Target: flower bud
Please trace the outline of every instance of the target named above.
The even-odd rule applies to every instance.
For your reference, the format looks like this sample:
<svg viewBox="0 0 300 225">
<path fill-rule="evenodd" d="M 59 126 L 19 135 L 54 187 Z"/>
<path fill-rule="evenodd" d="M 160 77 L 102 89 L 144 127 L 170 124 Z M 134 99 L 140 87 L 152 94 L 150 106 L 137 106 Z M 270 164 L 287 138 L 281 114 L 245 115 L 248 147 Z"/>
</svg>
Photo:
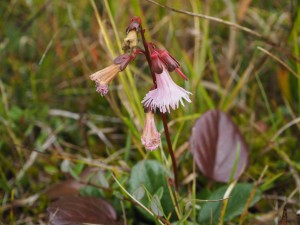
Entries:
<svg viewBox="0 0 300 225">
<path fill-rule="evenodd" d="M 153 111 L 150 111 L 146 113 L 146 117 L 144 127 L 142 134 L 141 140 L 143 145 L 145 146 L 146 150 L 152 151 L 158 148 L 160 144 L 160 134 L 157 130 L 154 119 L 154 114 L 151 112 Z"/>
<path fill-rule="evenodd" d="M 124 54 L 120 56 L 119 56 L 116 58 L 115 58 L 113 62 L 115 63 L 113 64 L 120 64 L 120 70 L 123 71 L 132 60 L 134 58 L 130 55 L 128 54 Z"/>
<path fill-rule="evenodd" d="M 154 73 L 158 74 L 162 73 L 163 69 L 163 66 L 160 59 L 159 58 L 158 54 L 156 52 L 152 52 L 154 53 L 151 53 L 150 57 L 151 57 L 152 68 L 154 72 Z"/>
<path fill-rule="evenodd" d="M 124 40 L 123 49 L 131 49 L 137 47 L 138 41 L 137 37 L 137 33 L 136 30 L 132 29 L 134 30 L 129 31 L 125 39 Z"/>
<path fill-rule="evenodd" d="M 162 50 L 158 49 L 159 57 L 166 66 L 169 72 L 173 72 L 175 69 L 180 67 L 180 65 L 176 59 L 170 55 L 168 51 L 164 50 Z"/>
<path fill-rule="evenodd" d="M 138 17 L 133 17 L 131 20 L 129 25 L 126 29 L 126 33 L 128 33 L 132 30 L 136 30 L 134 31 L 138 32 L 140 31 L 141 22 L 141 19 Z"/>
</svg>

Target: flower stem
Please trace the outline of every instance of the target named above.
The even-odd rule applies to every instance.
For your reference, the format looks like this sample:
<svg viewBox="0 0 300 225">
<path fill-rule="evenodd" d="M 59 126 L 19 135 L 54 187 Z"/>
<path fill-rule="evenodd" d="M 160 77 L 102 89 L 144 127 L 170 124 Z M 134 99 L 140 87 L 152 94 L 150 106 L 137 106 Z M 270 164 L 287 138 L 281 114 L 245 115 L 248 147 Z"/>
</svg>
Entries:
<svg viewBox="0 0 300 225">
<path fill-rule="evenodd" d="M 162 123 L 163 121 L 164 130 L 167 142 L 168 150 L 171 157 L 174 176 L 175 190 L 178 191 L 178 179 L 177 166 L 175 157 L 171 142 L 170 136 L 168 128 L 167 121 L 165 113 L 161 113 Z M 144 34 L 145 30 L 143 30 L 142 25 L 140 26 L 141 30 L 141 34 L 143 46 L 144 46 L 145 54 L 151 73 L 153 81 L 155 88 L 157 87 L 155 74 L 152 68 L 152 63 L 149 50 L 148 47 Z M 177 200 L 176 203 L 177 205 Z"/>
<path fill-rule="evenodd" d="M 178 191 L 178 183 L 177 166 L 176 161 L 174 153 L 171 142 L 170 138 L 169 129 L 168 131 L 168 126 L 166 118 L 166 114 L 165 113 L 161 113 L 162 123 L 163 121 L 164 130 L 168 147 L 169 152 L 171 157 L 173 170 L 174 174 L 174 178 L 176 191 Z"/>
</svg>

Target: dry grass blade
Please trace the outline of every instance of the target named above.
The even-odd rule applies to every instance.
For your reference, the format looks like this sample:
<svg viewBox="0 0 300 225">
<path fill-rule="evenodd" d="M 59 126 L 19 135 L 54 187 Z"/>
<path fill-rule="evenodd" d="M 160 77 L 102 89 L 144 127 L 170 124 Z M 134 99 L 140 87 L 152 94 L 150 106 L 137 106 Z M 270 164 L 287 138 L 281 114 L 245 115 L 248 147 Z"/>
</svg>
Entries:
<svg viewBox="0 0 300 225">
<path fill-rule="evenodd" d="M 299 123 L 300 123 L 300 117 L 297 118 L 291 121 L 278 130 L 274 136 L 272 137 L 271 142 L 274 142 L 275 140 L 276 139 L 287 129 L 291 127 L 291 126 L 296 124 Z"/>
<path fill-rule="evenodd" d="M 242 213 L 239 221 L 239 225 L 242 225 L 243 224 L 245 219 L 248 212 L 248 209 L 252 201 L 255 196 L 256 191 L 260 183 L 261 183 L 264 176 L 268 168 L 268 166 L 265 166 L 264 170 L 262 171 L 261 175 L 255 184 L 253 190 L 252 190 L 245 206 L 244 209 L 243 213 Z"/>
<path fill-rule="evenodd" d="M 299 79 L 300 79 L 300 76 L 292 69 L 283 61 L 276 56 L 271 53 L 265 49 L 259 46 L 257 48 L 261 51 L 265 53 L 276 61 L 278 62 L 289 71 L 296 77 Z"/>
<path fill-rule="evenodd" d="M 36 194 L 35 194 L 26 198 L 20 199 L 14 201 L 9 204 L 2 205 L 0 208 L 0 211 L 1 213 L 9 209 L 12 209 L 14 207 L 19 207 L 30 206 L 36 202 L 40 196 L 42 194 L 38 193 Z"/>
<path fill-rule="evenodd" d="M 229 198 L 232 191 L 237 183 L 237 180 L 234 180 L 229 186 L 225 193 L 223 198 L 226 199 L 223 202 L 221 210 L 221 212 L 218 225 L 222 225 L 223 223 L 224 218 L 226 210 L 228 203 Z"/>
<path fill-rule="evenodd" d="M 166 9 L 179 13 L 187 15 L 194 16 L 205 19 L 215 22 L 227 25 L 243 31 L 265 41 L 266 42 L 271 45 L 277 45 L 277 44 L 265 37 L 259 33 L 248 28 L 235 23 L 218 18 L 201 14 L 177 9 L 164 5 L 152 0 L 145 0 Z"/>
<path fill-rule="evenodd" d="M 248 9 L 252 1 L 253 0 L 242 0 L 239 5 L 239 9 L 237 17 L 238 19 L 238 21 L 242 21 L 243 20 Z"/>
</svg>

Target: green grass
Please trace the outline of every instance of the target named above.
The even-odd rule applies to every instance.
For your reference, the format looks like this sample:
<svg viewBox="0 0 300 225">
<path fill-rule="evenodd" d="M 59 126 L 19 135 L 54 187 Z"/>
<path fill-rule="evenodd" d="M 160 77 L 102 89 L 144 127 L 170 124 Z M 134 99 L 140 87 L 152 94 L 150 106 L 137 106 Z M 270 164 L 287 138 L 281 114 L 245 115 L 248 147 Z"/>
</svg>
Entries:
<svg viewBox="0 0 300 225">
<path fill-rule="evenodd" d="M 80 176 L 81 172 L 90 167 L 99 167 L 108 172 L 114 172 L 114 176 L 107 175 L 109 186 L 118 192 L 126 194 L 127 180 L 133 166 L 143 159 L 154 159 L 162 161 L 166 170 L 171 168 L 169 154 L 161 152 L 146 152 L 139 140 L 144 121 L 144 112 L 140 102 L 153 84 L 144 56 L 140 56 L 110 84 L 108 97 L 101 97 L 95 90 L 94 83 L 88 79 L 90 74 L 111 64 L 114 57 L 122 53 L 121 44 L 125 34 L 125 30 L 131 18 L 136 15 L 141 16 L 147 39 L 166 49 L 180 62 L 182 70 L 190 80 L 186 82 L 173 72 L 173 80 L 193 93 L 192 102 L 168 115 L 172 144 L 178 156 L 177 161 L 180 182 L 195 172 L 198 176 L 180 185 L 178 199 L 208 197 L 203 193 L 215 191 L 221 184 L 208 181 L 197 169 L 193 170 L 193 161 L 189 151 L 188 143 L 194 121 L 208 109 L 220 109 L 229 114 L 244 135 L 250 151 L 250 165 L 240 180 L 251 184 L 259 179 L 264 167 L 269 166 L 259 185 L 264 195 L 243 220 L 248 221 L 277 210 L 275 204 L 281 206 L 287 202 L 283 199 L 293 193 L 300 181 L 299 123 L 300 107 L 300 63 L 299 58 L 300 8 L 297 1 L 252 1 L 242 18 L 238 17 L 241 1 L 178 1 L 158 1 L 174 8 L 213 17 L 239 24 L 260 34 L 262 38 L 229 26 L 226 22 L 218 22 L 171 11 L 146 1 L 100 1 L 96 0 L 84 1 L 22 1 L 4 1 L 0 3 L 0 120 L 0 221 L 6 224 L 39 223 L 47 221 L 46 207 L 50 201 L 45 192 L 51 185 L 61 182 L 70 177 Z M 193 200 L 192 211 L 186 211 L 184 203 L 179 203 L 178 216 L 196 222 L 199 210 Z M 136 215 L 132 204 L 123 202 L 129 224 L 134 221 Z M 287 206 L 294 211 L 299 209 L 299 189 L 291 198 Z M 115 195 L 105 193 L 101 196 L 113 202 L 117 199 Z M 158 116 L 156 120 L 159 131 L 164 129 Z M 167 152 L 165 139 L 162 134 L 163 150 Z M 258 46 L 270 52 L 271 56 L 260 50 Z M 63 169 L 67 161 L 69 166 L 72 170 Z M 239 217 L 234 217 L 233 222 L 239 223 Z M 41 196 L 37 199 L 29 198 L 37 194 Z M 283 66 L 277 59 L 284 61 Z"/>
</svg>

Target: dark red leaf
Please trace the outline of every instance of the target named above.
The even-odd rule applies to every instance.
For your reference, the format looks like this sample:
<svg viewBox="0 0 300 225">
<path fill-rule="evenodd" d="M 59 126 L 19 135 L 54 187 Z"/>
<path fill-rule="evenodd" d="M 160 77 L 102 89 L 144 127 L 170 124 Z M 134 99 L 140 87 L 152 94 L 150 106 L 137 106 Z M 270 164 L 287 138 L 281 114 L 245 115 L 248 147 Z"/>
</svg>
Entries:
<svg viewBox="0 0 300 225">
<path fill-rule="evenodd" d="M 49 214 L 49 221 L 51 225 L 77 225 L 85 223 L 102 224 L 118 225 L 122 224 L 118 222 L 116 213 L 113 207 L 107 202 L 98 198 L 92 197 L 74 197 L 64 197 L 50 204 L 47 210 Z"/>
<path fill-rule="evenodd" d="M 75 178 L 68 179 L 52 186 L 48 189 L 47 189 L 45 193 L 51 200 L 55 200 L 61 197 L 76 196 L 78 196 L 81 188 L 85 186 L 84 181 L 88 181 L 87 180 L 88 177 L 93 178 L 99 170 L 100 169 L 92 168 L 86 168 L 81 174 L 79 180 L 73 179 Z"/>
<path fill-rule="evenodd" d="M 45 194 L 52 200 L 57 199 L 63 196 L 65 197 L 68 196 L 74 196 L 79 195 L 79 189 L 85 186 L 78 181 L 74 179 L 68 179 L 68 180 L 61 182 L 51 187 L 47 190 Z"/>
<path fill-rule="evenodd" d="M 196 163 L 199 168 L 204 175 L 214 180 L 227 183 L 230 178 L 236 158 L 237 151 L 239 148 L 240 153 L 236 170 L 234 176 L 236 179 L 244 170 L 248 163 L 248 152 L 246 144 L 238 128 L 226 114 L 218 110 L 210 110 L 203 114 L 196 122 L 193 128 L 190 140 L 190 149 Z"/>
</svg>

